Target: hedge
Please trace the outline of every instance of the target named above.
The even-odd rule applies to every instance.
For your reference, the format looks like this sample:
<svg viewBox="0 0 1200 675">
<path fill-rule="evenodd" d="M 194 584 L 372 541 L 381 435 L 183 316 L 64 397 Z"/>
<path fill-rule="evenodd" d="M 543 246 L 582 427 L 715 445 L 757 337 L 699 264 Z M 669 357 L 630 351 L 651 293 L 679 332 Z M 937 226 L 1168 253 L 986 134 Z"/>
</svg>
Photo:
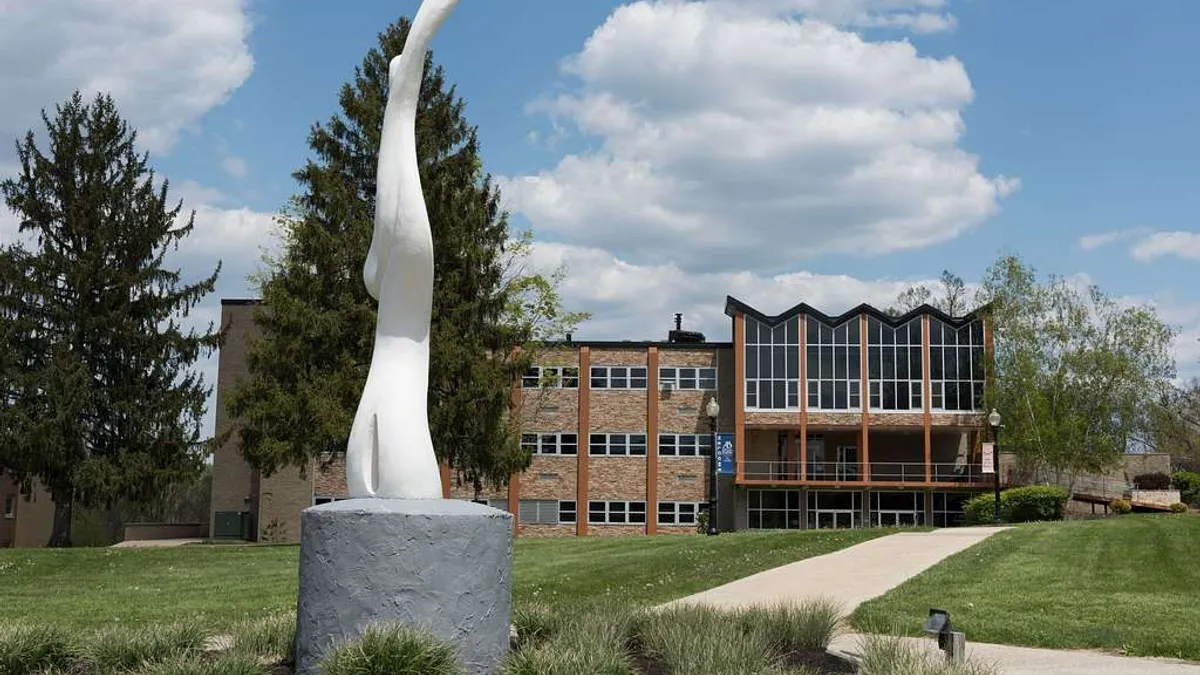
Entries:
<svg viewBox="0 0 1200 675">
<path fill-rule="evenodd" d="M 1000 521 L 1012 523 L 1057 520 L 1062 520 L 1063 510 L 1068 498 L 1068 491 L 1060 487 L 1044 486 L 1029 486 L 1008 489 L 1001 492 L 1000 499 Z M 994 494 L 982 494 L 966 502 L 964 509 L 965 523 L 971 525 L 985 524 L 993 522 L 994 505 Z"/>
<path fill-rule="evenodd" d="M 1181 501 L 1186 504 L 1200 507 L 1200 473 L 1188 471 L 1180 471 L 1173 474 L 1172 483 L 1174 488 L 1180 490 L 1181 494 Z"/>
<path fill-rule="evenodd" d="M 1163 490 L 1170 489 L 1172 484 L 1172 479 L 1169 475 L 1159 472 L 1136 475 L 1132 480 L 1133 485 L 1136 489 L 1147 490 Z"/>
</svg>

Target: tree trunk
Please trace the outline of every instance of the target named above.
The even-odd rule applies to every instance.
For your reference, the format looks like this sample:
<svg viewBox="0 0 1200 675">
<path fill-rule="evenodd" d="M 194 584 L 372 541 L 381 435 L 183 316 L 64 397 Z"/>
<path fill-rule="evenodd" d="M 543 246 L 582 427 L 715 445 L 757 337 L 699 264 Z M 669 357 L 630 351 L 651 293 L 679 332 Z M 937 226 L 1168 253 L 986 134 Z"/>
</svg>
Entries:
<svg viewBox="0 0 1200 675">
<path fill-rule="evenodd" d="M 56 491 L 51 494 L 54 505 L 54 513 L 52 531 L 48 544 L 48 548 L 71 547 L 72 497 L 68 491 Z"/>
</svg>

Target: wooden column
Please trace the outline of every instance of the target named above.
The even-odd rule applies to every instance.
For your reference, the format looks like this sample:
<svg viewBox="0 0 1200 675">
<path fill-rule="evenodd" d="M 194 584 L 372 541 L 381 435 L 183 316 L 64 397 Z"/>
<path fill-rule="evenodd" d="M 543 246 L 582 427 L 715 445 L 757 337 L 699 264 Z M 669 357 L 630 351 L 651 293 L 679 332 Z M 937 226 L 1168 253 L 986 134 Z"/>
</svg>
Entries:
<svg viewBox="0 0 1200 675">
<path fill-rule="evenodd" d="M 508 510 L 512 514 L 513 530 L 514 537 L 520 533 L 519 513 L 520 493 L 520 480 L 521 472 L 513 471 L 508 488 Z M 517 379 L 514 383 L 511 391 L 510 414 L 520 415 L 524 398 L 521 380 Z M 517 347 L 514 353 L 520 354 L 521 348 Z"/>
<path fill-rule="evenodd" d="M 867 336 L 868 319 L 866 313 L 861 313 L 859 317 L 860 325 L 860 336 L 859 340 L 860 354 L 860 383 L 861 423 L 860 433 L 861 439 L 860 447 L 861 453 L 861 480 L 870 481 L 869 438 L 869 390 L 867 360 L 867 347 L 869 343 Z"/>
<path fill-rule="evenodd" d="M 579 362 L 580 376 L 578 410 L 578 431 L 577 479 L 576 512 L 577 516 L 576 531 L 577 536 L 585 536 L 588 531 L 587 517 L 588 513 L 588 484 L 590 424 L 590 348 L 584 345 L 580 349 Z"/>
<path fill-rule="evenodd" d="M 931 454 L 931 422 L 932 418 L 931 411 L 931 388 L 930 339 L 931 333 L 930 316 L 922 313 L 922 360 L 923 364 L 922 373 L 923 382 L 922 386 L 923 396 L 923 427 L 925 478 L 926 484 L 932 481 Z"/>
<path fill-rule="evenodd" d="M 451 474 L 449 465 L 445 462 L 441 462 L 439 465 L 439 470 L 442 488 L 443 496 L 444 499 L 449 499 L 451 492 Z"/>
<path fill-rule="evenodd" d="M 733 335 L 734 339 L 734 360 L 735 364 L 734 381 L 734 419 L 735 479 L 737 483 L 741 483 L 743 479 L 743 460 L 745 448 L 745 315 L 739 311 L 734 317 Z"/>
<path fill-rule="evenodd" d="M 647 456 L 646 481 L 646 533 L 652 535 L 657 533 L 657 484 L 659 463 L 657 446 L 659 406 L 658 387 L 659 353 L 657 347 L 652 346 L 648 348 L 647 363 L 647 408 L 646 412 Z"/>
<path fill-rule="evenodd" d="M 800 417 L 800 445 L 799 449 L 800 477 L 801 481 L 807 480 L 807 430 L 808 422 L 807 399 L 807 365 L 806 350 L 807 314 L 801 314 L 799 318 L 799 340 L 800 368 L 799 372 L 800 380 L 799 385 Z"/>
</svg>

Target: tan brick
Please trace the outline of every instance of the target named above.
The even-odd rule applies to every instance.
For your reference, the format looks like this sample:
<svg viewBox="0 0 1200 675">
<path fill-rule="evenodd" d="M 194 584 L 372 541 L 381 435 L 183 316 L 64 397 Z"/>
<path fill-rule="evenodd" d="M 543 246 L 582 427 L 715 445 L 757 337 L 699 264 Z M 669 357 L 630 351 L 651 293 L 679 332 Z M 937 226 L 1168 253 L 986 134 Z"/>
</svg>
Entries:
<svg viewBox="0 0 1200 675">
<path fill-rule="evenodd" d="M 289 467 L 281 470 L 269 477 L 262 477 L 257 527 L 260 541 L 279 542 L 295 542 L 299 540 L 300 521 L 301 511 L 312 505 L 312 469 L 307 477 L 301 477 L 299 469 Z"/>
<path fill-rule="evenodd" d="M 659 433 L 709 433 L 710 425 L 705 410 L 709 395 L 699 391 L 672 391 L 659 394 L 658 407 Z"/>
<path fill-rule="evenodd" d="M 549 499 L 562 500 L 575 500 L 577 496 L 577 457 L 568 457 L 535 456 L 532 460 L 529 468 L 522 474 L 520 482 L 520 499 L 539 500 Z"/>
<path fill-rule="evenodd" d="M 667 458 L 659 458 L 657 487 L 659 501 L 700 501 L 707 498 L 708 458 Z"/>
<path fill-rule="evenodd" d="M 543 366 L 569 366 L 578 367 L 579 363 L 579 354 L 578 347 L 570 347 L 557 345 L 540 349 L 535 352 L 533 360 L 536 365 Z"/>
<path fill-rule="evenodd" d="M 519 536 L 523 537 L 544 538 L 571 537 L 576 536 L 576 528 L 575 524 L 564 524 L 560 525 L 542 524 L 523 524 L 519 526 Z"/>
<path fill-rule="evenodd" d="M 314 497 L 321 497 L 337 499 L 347 498 L 348 494 L 345 471 L 345 456 L 339 456 L 331 460 L 327 468 L 322 468 L 319 462 L 312 474 L 312 492 Z"/>
<path fill-rule="evenodd" d="M 647 366 L 648 352 L 646 348 L 629 347 L 631 348 L 592 348 L 590 354 L 590 366 Z M 585 372 L 584 376 L 589 375 Z"/>
<path fill-rule="evenodd" d="M 893 412 L 888 412 L 884 413 L 869 413 L 869 426 L 906 426 L 923 427 L 923 412 L 911 412 L 907 413 Z"/>
<path fill-rule="evenodd" d="M 745 414 L 745 424 L 750 425 L 798 426 L 800 419 L 800 413 L 796 411 L 747 411 Z M 812 423 L 810 415 L 810 424 Z"/>
<path fill-rule="evenodd" d="M 644 525 L 615 525 L 595 524 L 593 523 L 588 526 L 588 536 L 607 537 L 624 537 L 645 535 Z"/>
<path fill-rule="evenodd" d="M 657 534 L 677 536 L 684 535 L 698 535 L 695 524 L 681 525 L 670 525 L 658 524 Z"/>
<path fill-rule="evenodd" d="M 986 414 L 982 413 L 967 413 L 945 412 L 932 411 L 931 416 L 931 426 L 981 426 L 986 424 Z"/>
<path fill-rule="evenodd" d="M 472 485 L 464 481 L 459 481 L 452 471 L 449 498 L 469 500 L 479 499 L 494 500 L 499 499 L 508 501 L 508 490 L 505 486 L 498 489 L 485 483 L 481 492 L 477 496 Z"/>
<path fill-rule="evenodd" d="M 807 416 L 808 426 L 861 426 L 862 418 L 861 411 L 853 412 L 809 412 Z"/>
<path fill-rule="evenodd" d="M 646 459 L 642 457 L 631 458 L 627 457 L 588 457 L 589 487 L 588 498 L 594 500 L 629 500 L 644 501 L 646 497 Z"/>
<path fill-rule="evenodd" d="M 589 423 L 591 432 L 632 433 L 644 433 L 647 428 L 646 419 L 646 392 L 637 390 L 629 391 L 616 391 L 594 390 L 590 393 L 590 412 Z"/>
<path fill-rule="evenodd" d="M 250 337 L 259 333 L 253 318 L 255 305 L 223 303 L 221 310 L 221 327 L 227 330 L 225 342 L 219 349 L 216 389 L 215 432 L 218 437 L 232 431 L 224 442 L 214 450 L 212 473 L 213 477 L 210 500 L 211 512 L 257 512 L 257 491 L 253 489 L 254 472 L 240 453 L 240 440 L 235 427 L 235 421 L 226 409 L 229 393 L 248 372 L 246 354 Z M 215 536 L 215 517 L 210 519 L 210 536 Z"/>
<path fill-rule="evenodd" d="M 579 398 L 578 389 L 521 389 L 519 418 L 523 430 L 529 432 L 575 432 L 578 426 L 578 412 Z"/>
<path fill-rule="evenodd" d="M 693 349 L 671 348 L 665 347 L 660 350 L 660 367 L 718 367 L 718 350 L 714 348 L 702 349 Z"/>
</svg>

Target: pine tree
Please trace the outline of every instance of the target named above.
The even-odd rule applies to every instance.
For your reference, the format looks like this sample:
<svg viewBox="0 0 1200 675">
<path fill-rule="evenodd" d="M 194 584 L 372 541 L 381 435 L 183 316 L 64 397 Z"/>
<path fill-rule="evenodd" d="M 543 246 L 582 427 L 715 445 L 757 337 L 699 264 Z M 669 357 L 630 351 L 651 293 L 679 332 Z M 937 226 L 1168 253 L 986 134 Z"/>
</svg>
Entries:
<svg viewBox="0 0 1200 675">
<path fill-rule="evenodd" d="M 303 189 L 281 216 L 283 253 L 269 261 L 259 283 L 262 303 L 254 315 L 262 336 L 251 340 L 247 350 L 248 374 L 231 393 L 228 410 L 237 421 L 241 452 L 250 464 L 268 475 L 288 465 L 305 470 L 314 459 L 326 463 L 343 454 L 370 363 L 376 311 L 361 276 L 373 229 L 376 165 L 388 87 L 388 64 L 403 48 L 411 23 L 403 18 L 385 28 L 339 95 L 340 113 L 313 127 L 308 142 L 315 157 L 294 175 Z M 434 243 L 435 273 L 431 333 L 429 417 L 437 457 L 476 489 L 504 484 L 512 472 L 528 466 L 510 410 L 512 388 L 530 364 L 540 337 L 566 332 L 586 315 L 562 311 L 556 289 L 562 271 L 549 278 L 527 273 L 513 262 L 528 254 L 528 236 L 511 239 L 507 216 L 500 208 L 500 193 L 483 170 L 477 131 L 464 117 L 465 104 L 428 51 L 417 118 L 417 150 Z"/>
<path fill-rule="evenodd" d="M 169 206 L 167 180 L 156 186 L 148 155 L 137 153 L 137 133 L 122 119 L 111 96 L 100 94 L 88 105 L 77 91 L 51 118 L 43 111 L 49 154 L 40 149 L 31 130 L 17 144 L 20 174 L 0 184 L 7 205 L 19 216 L 25 241 L 9 245 L 0 256 L 0 331 L 11 351 L 0 364 L 3 405 L 0 409 L 0 466 L 29 490 L 36 479 L 50 492 L 56 508 L 50 546 L 69 546 L 73 505 L 108 507 L 121 500 L 147 501 L 199 470 L 205 449 L 198 430 L 209 388 L 190 366 L 219 345 L 219 332 L 184 331 L 179 323 L 214 287 L 220 266 L 208 277 L 190 285 L 181 283 L 181 272 L 164 266 L 164 256 L 193 231 L 195 217 L 181 218 L 182 203 Z"/>
</svg>

